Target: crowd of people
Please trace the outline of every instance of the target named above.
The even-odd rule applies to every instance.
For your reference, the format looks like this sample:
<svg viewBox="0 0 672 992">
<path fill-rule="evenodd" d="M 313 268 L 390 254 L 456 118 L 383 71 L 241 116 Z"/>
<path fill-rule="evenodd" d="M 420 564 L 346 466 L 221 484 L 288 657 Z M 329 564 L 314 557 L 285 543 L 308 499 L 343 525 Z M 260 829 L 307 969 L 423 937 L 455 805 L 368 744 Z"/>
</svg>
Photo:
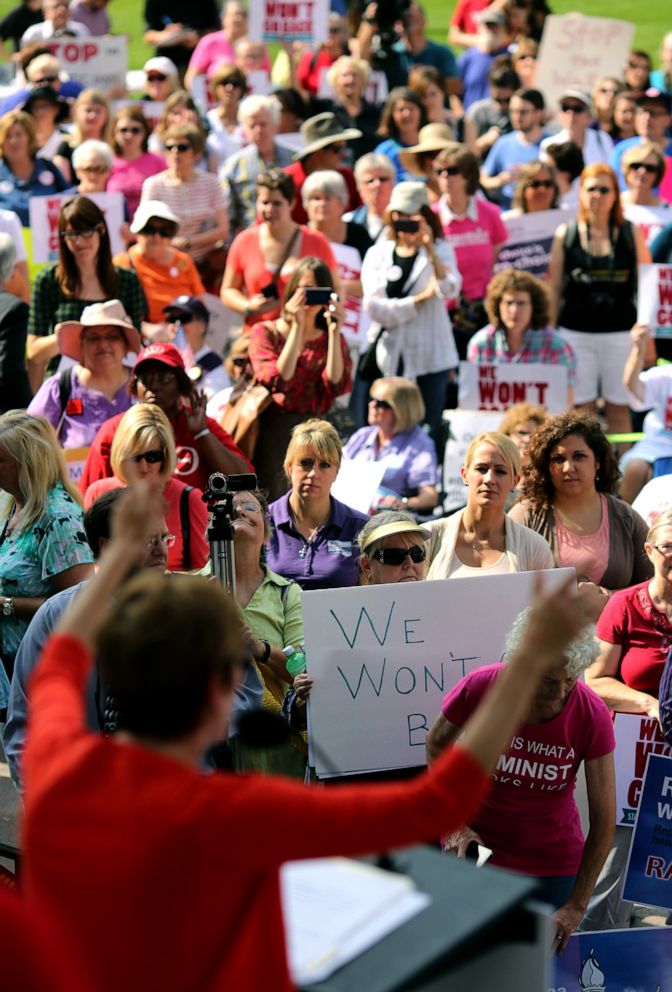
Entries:
<svg viewBox="0 0 672 992">
<path fill-rule="evenodd" d="M 614 712 L 651 716 L 672 744 L 672 496 L 656 484 L 672 467 L 672 349 L 638 318 L 639 265 L 672 260 L 672 34 L 661 40 L 660 63 L 639 49 L 588 89 L 571 84 L 551 99 L 536 86 L 539 45 L 549 7 L 541 0 L 459 0 L 445 45 L 428 38 L 425 9 L 414 0 L 388 26 L 382 4 L 332 5 L 325 38 L 312 47 L 287 40 L 275 54 L 251 35 L 242 0 L 186 6 L 182 0 L 145 0 L 146 44 L 155 49 L 134 89 L 83 87 L 48 46 L 51 39 L 109 34 L 106 0 L 24 0 L 0 22 L 0 40 L 13 46 L 14 79 L 0 94 L 0 725 L 11 776 L 25 803 L 23 907 L 9 906 L 54 956 L 44 925 L 67 951 L 80 988 L 115 989 L 133 964 L 134 986 L 191 989 L 290 987 L 280 918 L 278 866 L 290 858 L 356 853 L 432 838 L 460 858 L 474 840 L 493 849 L 493 865 L 534 878 L 537 896 L 553 908 L 555 950 L 562 952 L 574 930 L 628 926 L 633 907 L 619 898 L 630 832 L 615 829 Z M 427 737 L 428 772 L 405 784 L 359 783 L 343 789 L 321 788 L 308 767 L 309 697 L 320 688 L 304 658 L 304 592 L 397 583 L 478 578 L 572 568 L 576 579 L 549 595 L 542 580 L 497 657 L 462 678 L 444 697 Z M 559 408 L 517 402 L 463 447 L 461 507 L 444 512 L 444 454 L 466 367 L 526 364 L 563 374 Z M 232 495 L 232 595 L 213 582 L 205 494 L 212 474 L 249 477 Z M 541 792 L 523 772 L 515 790 L 505 774 L 514 735 L 528 747 L 568 748 L 575 755 L 560 788 Z M 534 271 L 505 264 L 511 228 L 531 214 L 553 217 L 554 233 Z M 257 710 L 267 710 L 287 731 L 282 743 L 252 748 L 239 728 Z M 59 195 L 48 263 L 35 262 L 39 200 Z M 167 851 L 197 913 L 175 913 L 164 871 Z M 573 785 L 584 766 L 590 829 L 584 839 Z M 221 941 L 223 930 L 252 934 L 258 923 L 267 938 L 262 962 L 250 937 Z"/>
</svg>

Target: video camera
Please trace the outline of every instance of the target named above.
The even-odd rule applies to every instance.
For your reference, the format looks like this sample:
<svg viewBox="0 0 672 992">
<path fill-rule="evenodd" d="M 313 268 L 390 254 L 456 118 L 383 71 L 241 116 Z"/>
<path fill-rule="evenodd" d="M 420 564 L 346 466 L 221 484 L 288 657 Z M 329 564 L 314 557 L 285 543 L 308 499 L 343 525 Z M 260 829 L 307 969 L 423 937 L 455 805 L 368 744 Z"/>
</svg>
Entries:
<svg viewBox="0 0 672 992">
<path fill-rule="evenodd" d="M 208 539 L 210 546 L 210 556 L 212 572 L 217 577 L 224 588 L 232 594 L 235 593 L 234 529 L 233 522 L 236 518 L 236 512 L 233 505 L 233 493 L 244 491 L 254 491 L 257 487 L 257 476 L 253 473 L 239 474 L 227 476 L 220 472 L 209 475 L 207 487 L 202 497 L 211 515 L 208 531 Z"/>
</svg>

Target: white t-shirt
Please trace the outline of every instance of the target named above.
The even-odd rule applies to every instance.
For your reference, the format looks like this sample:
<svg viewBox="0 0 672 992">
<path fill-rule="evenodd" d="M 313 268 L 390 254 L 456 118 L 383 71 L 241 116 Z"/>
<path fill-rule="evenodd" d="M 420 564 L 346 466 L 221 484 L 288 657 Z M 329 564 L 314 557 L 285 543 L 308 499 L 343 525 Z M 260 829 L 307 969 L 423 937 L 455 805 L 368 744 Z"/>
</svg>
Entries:
<svg viewBox="0 0 672 992">
<path fill-rule="evenodd" d="M 659 206 L 647 206 L 635 204 L 623 204 L 623 211 L 626 219 L 641 229 L 646 243 L 650 244 L 663 228 L 672 222 L 672 205 L 664 201 Z"/>
<path fill-rule="evenodd" d="M 612 139 L 606 132 L 586 128 L 582 152 L 585 165 L 602 162 L 608 164 L 614 147 Z M 565 143 L 571 140 L 565 128 L 555 134 L 543 139 L 540 145 L 540 151 L 544 151 L 549 145 Z"/>
<path fill-rule="evenodd" d="M 641 410 L 650 410 L 645 423 L 645 434 L 650 435 L 665 433 L 672 437 L 672 366 L 662 366 L 649 369 L 641 373 L 640 380 L 644 388 L 644 401 L 639 401 L 632 393 L 628 392 L 628 396 L 634 409 Z"/>
</svg>

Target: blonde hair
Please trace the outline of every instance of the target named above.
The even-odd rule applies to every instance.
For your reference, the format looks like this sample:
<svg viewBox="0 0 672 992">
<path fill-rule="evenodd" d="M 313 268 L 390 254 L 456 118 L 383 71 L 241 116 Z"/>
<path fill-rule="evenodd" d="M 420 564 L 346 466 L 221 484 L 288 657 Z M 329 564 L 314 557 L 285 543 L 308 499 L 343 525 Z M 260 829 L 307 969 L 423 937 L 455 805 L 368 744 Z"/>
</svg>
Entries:
<svg viewBox="0 0 672 992">
<path fill-rule="evenodd" d="M 72 110 L 73 127 L 70 137 L 66 139 L 69 145 L 74 149 L 81 145 L 85 140 L 76 116 L 77 109 L 86 104 L 93 104 L 104 108 L 106 112 L 106 119 L 101 132 L 100 141 L 109 144 L 111 132 L 111 116 L 108 101 L 101 92 L 93 88 L 89 88 L 81 91 L 74 102 Z"/>
<path fill-rule="evenodd" d="M 4 154 L 4 145 L 11 127 L 18 123 L 23 128 L 27 135 L 28 139 L 28 151 L 31 159 L 35 158 L 38 146 L 37 141 L 37 132 L 34 118 L 30 115 L 22 110 L 15 109 L 9 111 L 0 117 L 0 156 Z"/>
<path fill-rule="evenodd" d="M 517 447 L 510 437 L 498 431 L 479 433 L 473 440 L 466 451 L 463 468 L 468 469 L 474 457 L 476 449 L 483 444 L 490 444 L 497 450 L 507 465 L 513 477 L 519 476 L 521 472 L 521 458 Z"/>
<path fill-rule="evenodd" d="M 336 89 L 336 78 L 340 71 L 349 67 L 359 74 L 365 89 L 369 79 L 370 71 L 370 66 L 368 62 L 362 59 L 347 55 L 343 55 L 338 58 L 329 68 L 326 73 L 328 81 L 332 88 Z"/>
<path fill-rule="evenodd" d="M 652 539 L 655 532 L 662 527 L 672 527 L 672 508 L 669 508 L 657 515 L 646 534 L 646 543 L 653 543 Z"/>
<path fill-rule="evenodd" d="M 334 426 L 325 420 L 314 418 L 296 425 L 292 431 L 291 438 L 286 453 L 283 467 L 288 480 L 290 477 L 292 464 L 298 452 L 304 449 L 312 449 L 318 457 L 334 464 L 340 467 L 342 456 L 342 441 Z"/>
<path fill-rule="evenodd" d="M 374 389 L 381 389 L 383 394 L 374 398 L 383 399 L 390 404 L 396 420 L 396 427 L 399 432 L 407 431 L 418 425 L 425 417 L 425 407 L 422 395 L 416 383 L 402 376 L 390 376 L 377 379 L 372 382 L 370 389 L 370 395 Z"/>
<path fill-rule="evenodd" d="M 158 437 L 160 445 L 165 455 L 160 475 L 168 480 L 173 475 L 176 465 L 176 450 L 173 432 L 167 416 L 156 404 L 140 403 L 128 409 L 118 424 L 111 446 L 110 461 L 114 474 L 121 482 L 128 483 L 124 468 L 124 462 L 130 457 L 148 449 L 154 437 Z"/>
<path fill-rule="evenodd" d="M 23 502 L 20 512 L 21 529 L 28 529 L 44 512 L 49 494 L 59 483 L 80 508 L 83 504 L 82 496 L 69 477 L 63 452 L 59 445 L 54 427 L 42 416 L 28 414 L 23 410 L 10 410 L 0 417 L 0 446 L 15 462 L 18 468 L 18 483 Z M 13 497 L 8 493 L 0 514 L 0 519 L 6 519 L 15 504 Z"/>
</svg>

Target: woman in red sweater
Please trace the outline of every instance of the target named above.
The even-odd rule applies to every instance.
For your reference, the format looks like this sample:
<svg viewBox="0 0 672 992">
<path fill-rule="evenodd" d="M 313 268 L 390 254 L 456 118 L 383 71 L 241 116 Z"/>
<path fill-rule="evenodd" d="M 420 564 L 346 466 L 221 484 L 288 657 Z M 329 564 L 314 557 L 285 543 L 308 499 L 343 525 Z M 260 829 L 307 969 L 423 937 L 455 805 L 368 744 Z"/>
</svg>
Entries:
<svg viewBox="0 0 672 992">
<path fill-rule="evenodd" d="M 216 584 L 192 577 L 138 575 L 126 582 L 163 510 L 160 494 L 137 482 L 117 504 L 110 543 L 103 552 L 98 573 L 74 599 L 40 661 L 32 683 L 32 723 L 25 754 L 24 881 L 26 898 L 73 942 L 103 990 L 169 988 L 174 992 L 216 992 L 230 990 L 289 992 L 292 987 L 287 968 L 278 871 L 283 860 L 354 854 L 421 841 L 468 820 L 480 803 L 501 750 L 520 720 L 544 671 L 558 666 L 565 647 L 583 626 L 569 587 L 536 601 L 527 638 L 465 729 L 461 742 L 442 755 L 428 773 L 408 783 L 319 790 L 280 778 L 200 773 L 203 752 L 226 734 L 235 682 L 240 675 L 241 631 L 237 608 Z M 120 712 L 123 731 L 107 740 L 86 730 L 83 691 L 95 655 Z"/>
</svg>

